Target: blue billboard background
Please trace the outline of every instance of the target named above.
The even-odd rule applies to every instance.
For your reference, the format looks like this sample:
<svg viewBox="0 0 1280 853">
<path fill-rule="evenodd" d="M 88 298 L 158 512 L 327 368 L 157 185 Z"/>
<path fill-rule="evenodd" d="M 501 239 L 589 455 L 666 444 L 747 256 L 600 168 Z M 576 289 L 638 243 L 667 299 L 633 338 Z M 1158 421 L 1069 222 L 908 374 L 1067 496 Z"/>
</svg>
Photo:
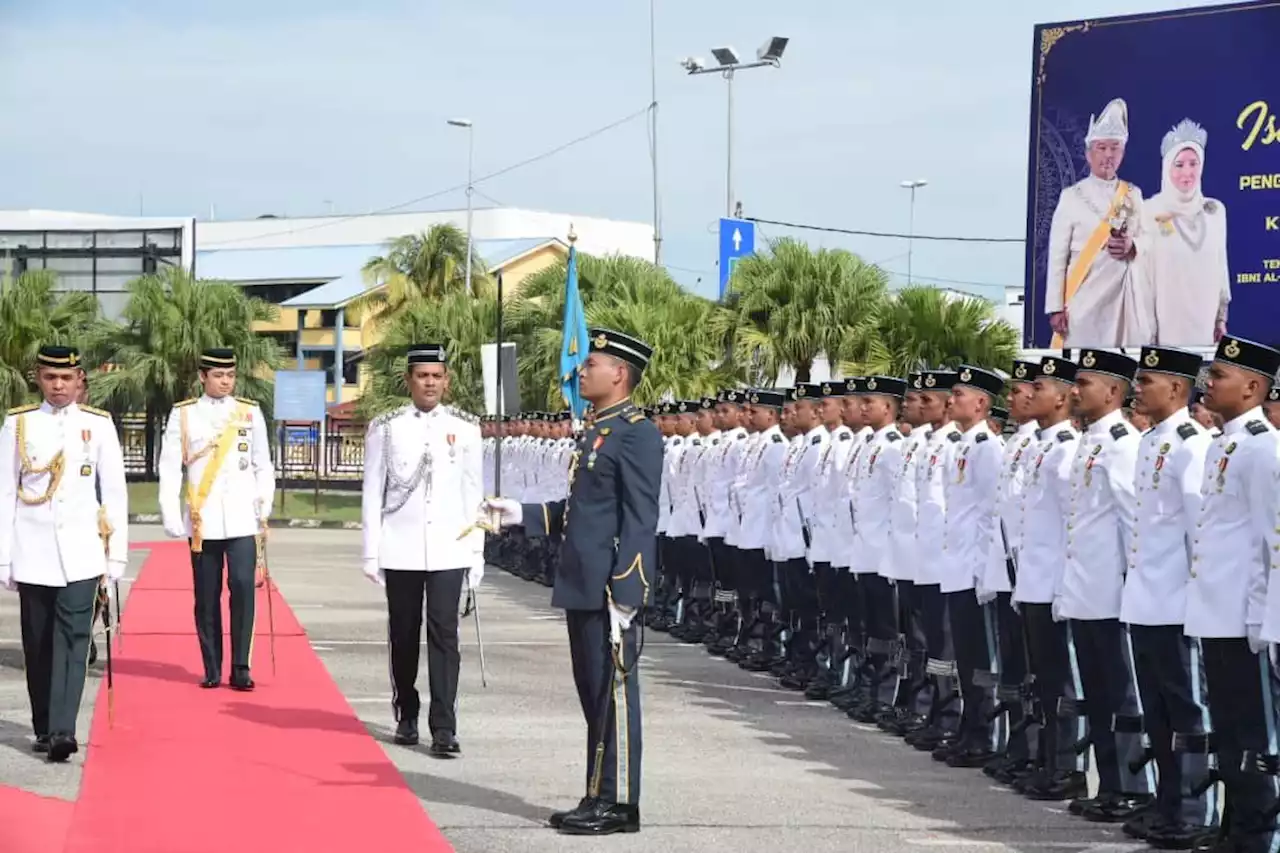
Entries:
<svg viewBox="0 0 1280 853">
<path fill-rule="evenodd" d="M 1203 184 L 1204 196 L 1222 201 L 1227 213 L 1227 243 L 1231 290 L 1227 333 L 1267 343 L 1280 343 L 1280 77 L 1275 58 L 1280 39 L 1280 0 L 1261 1 L 1113 18 L 1039 25 L 1035 28 L 1030 132 L 1024 346 L 1048 349 L 1053 338 L 1044 306 L 1049 225 L 1062 190 L 1088 176 L 1084 141 L 1091 115 L 1098 115 L 1112 98 L 1124 98 L 1129 109 L 1129 138 L 1119 176 L 1140 188 L 1146 200 L 1161 188 L 1160 142 L 1167 131 L 1186 117 L 1200 123 L 1208 133 Z M 1161 341 L 1167 345 L 1201 345 L 1205 342 Z M 1242 188 L 1243 179 L 1251 180 L 1253 188 Z"/>
</svg>

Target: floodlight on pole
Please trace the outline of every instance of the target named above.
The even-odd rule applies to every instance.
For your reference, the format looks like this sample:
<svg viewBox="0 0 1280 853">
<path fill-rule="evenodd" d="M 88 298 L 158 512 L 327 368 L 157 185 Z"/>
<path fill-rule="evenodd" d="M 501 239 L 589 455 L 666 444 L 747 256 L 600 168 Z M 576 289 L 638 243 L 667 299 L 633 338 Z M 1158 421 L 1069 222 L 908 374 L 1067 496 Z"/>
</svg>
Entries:
<svg viewBox="0 0 1280 853">
<path fill-rule="evenodd" d="M 910 191 L 909 223 L 908 236 L 907 270 L 908 286 L 912 285 L 912 271 L 914 228 L 914 211 L 916 190 L 927 186 L 927 180 L 923 179 L 903 180 L 899 186 Z"/>
<path fill-rule="evenodd" d="M 465 285 L 467 294 L 472 294 L 473 244 L 473 197 L 474 193 L 473 178 L 474 132 L 473 124 L 470 119 L 462 118 L 447 119 L 447 124 L 451 126 L 466 129 L 468 137 L 468 157 L 466 193 L 467 201 L 466 227 L 467 239 L 467 252 L 465 272 Z"/>
<path fill-rule="evenodd" d="M 689 75 L 720 73 L 727 82 L 727 145 L 726 168 L 726 218 L 735 216 L 733 185 L 733 80 L 737 71 L 761 67 L 780 68 L 782 56 L 789 42 L 788 38 L 774 36 L 757 51 L 757 62 L 742 62 L 735 49 L 729 46 L 713 48 L 712 54 L 718 64 L 709 68 L 701 58 L 687 57 L 680 63 Z"/>
</svg>

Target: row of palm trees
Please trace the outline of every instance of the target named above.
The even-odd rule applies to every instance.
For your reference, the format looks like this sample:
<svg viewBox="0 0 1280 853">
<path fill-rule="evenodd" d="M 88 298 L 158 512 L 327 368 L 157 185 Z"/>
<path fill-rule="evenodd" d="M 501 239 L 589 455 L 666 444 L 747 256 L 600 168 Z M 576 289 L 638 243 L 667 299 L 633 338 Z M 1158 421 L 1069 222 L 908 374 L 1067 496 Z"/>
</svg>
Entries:
<svg viewBox="0 0 1280 853">
<path fill-rule="evenodd" d="M 783 373 L 805 382 L 819 356 L 849 373 L 903 374 L 922 365 L 974 364 L 1003 367 L 1017 354 L 1017 334 L 987 302 L 920 287 L 891 292 L 885 271 L 842 249 L 815 249 L 784 238 L 737 264 L 727 297 L 718 303 L 684 291 L 663 268 L 633 257 L 578 255 L 579 283 L 589 323 L 626 330 L 654 344 L 655 354 L 636 396 L 639 402 L 702 396 L 732 384 L 768 385 Z M 58 293 L 52 272 L 33 270 L 0 286 L 0 411 L 34 398 L 28 375 L 40 343 L 77 343 L 89 365 L 110 365 L 90 382 L 90 401 L 116 413 L 145 416 L 150 452 L 156 430 L 174 402 L 192 395 L 200 350 L 214 345 L 235 347 L 241 364 L 239 394 L 259 400 L 270 416 L 273 372 L 283 365 L 284 353 L 271 337 L 253 333 L 254 323 L 277 319 L 279 308 L 249 296 L 233 283 L 195 280 L 179 269 L 169 268 L 130 283 L 128 303 L 118 323 L 103 319 L 92 293 Z M 404 401 L 403 351 L 413 341 L 445 341 L 450 349 L 455 403 L 477 412 L 484 408 L 481 344 L 493 342 L 498 308 L 492 280 L 479 258 L 473 260 L 473 293 L 464 285 L 466 238 L 456 227 L 447 225 L 395 240 L 365 267 L 372 286 L 356 308 L 383 333 L 365 356 L 367 385 L 358 407 L 368 417 Z M 503 302 L 506 337 L 517 344 L 520 400 L 526 410 L 560 407 L 559 371 L 566 270 L 561 262 L 525 278 L 516 297 Z"/>
</svg>

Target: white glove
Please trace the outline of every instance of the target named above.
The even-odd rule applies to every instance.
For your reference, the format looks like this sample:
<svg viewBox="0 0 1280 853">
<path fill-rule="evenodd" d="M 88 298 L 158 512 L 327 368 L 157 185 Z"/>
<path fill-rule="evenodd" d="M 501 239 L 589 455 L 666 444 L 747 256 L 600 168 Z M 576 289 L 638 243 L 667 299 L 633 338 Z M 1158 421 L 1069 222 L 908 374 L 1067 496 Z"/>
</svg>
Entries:
<svg viewBox="0 0 1280 853">
<path fill-rule="evenodd" d="M 478 520 L 487 524 L 494 520 L 495 516 L 499 527 L 519 526 L 523 521 L 523 515 L 522 506 L 519 502 L 505 498 L 488 498 L 483 502 L 478 516 Z"/>
<path fill-rule="evenodd" d="M 1062 615 L 1061 606 L 1061 599 L 1056 597 L 1052 604 L 1051 614 L 1054 622 L 1062 622 L 1066 618 Z"/>
<path fill-rule="evenodd" d="M 363 565 L 363 571 L 366 577 L 372 582 L 385 587 L 385 574 L 379 566 L 376 558 L 374 559 L 365 559 Z"/>
<path fill-rule="evenodd" d="M 635 612 L 633 608 L 626 608 L 610 603 L 608 607 L 610 623 L 610 634 L 612 645 L 617 646 L 621 644 L 623 633 L 630 628 Z"/>
<path fill-rule="evenodd" d="M 976 599 L 979 606 L 984 606 L 997 598 L 997 594 L 994 590 L 989 590 L 980 585 L 975 588 Z"/>
<path fill-rule="evenodd" d="M 181 539 L 188 538 L 187 530 L 180 520 L 176 522 L 166 521 L 163 524 L 165 533 L 170 537 L 176 539 Z"/>
<path fill-rule="evenodd" d="M 1261 625 L 1248 625 L 1246 627 L 1248 644 L 1251 651 L 1255 654 L 1260 654 L 1265 650 L 1268 644 L 1261 639 Z"/>
<path fill-rule="evenodd" d="M 474 592 L 478 590 L 482 581 L 484 575 L 485 569 L 483 562 L 473 565 L 467 572 L 466 586 L 469 591 Z"/>
<path fill-rule="evenodd" d="M 124 561 L 109 560 L 107 563 L 107 569 L 108 579 L 114 582 L 120 580 L 125 574 L 127 563 Z"/>
</svg>

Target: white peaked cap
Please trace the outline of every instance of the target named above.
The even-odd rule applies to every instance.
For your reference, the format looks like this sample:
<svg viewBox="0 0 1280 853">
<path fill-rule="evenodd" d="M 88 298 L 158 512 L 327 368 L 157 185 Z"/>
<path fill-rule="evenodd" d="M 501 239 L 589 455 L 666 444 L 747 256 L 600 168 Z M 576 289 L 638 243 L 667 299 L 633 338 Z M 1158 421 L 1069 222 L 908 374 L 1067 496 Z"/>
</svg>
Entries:
<svg viewBox="0 0 1280 853">
<path fill-rule="evenodd" d="M 1117 98 L 1108 103 L 1100 115 L 1095 118 L 1091 116 L 1089 130 L 1085 140 L 1087 145 L 1100 140 L 1115 140 L 1126 144 L 1128 140 L 1128 115 L 1127 104 L 1123 99 Z"/>
</svg>

